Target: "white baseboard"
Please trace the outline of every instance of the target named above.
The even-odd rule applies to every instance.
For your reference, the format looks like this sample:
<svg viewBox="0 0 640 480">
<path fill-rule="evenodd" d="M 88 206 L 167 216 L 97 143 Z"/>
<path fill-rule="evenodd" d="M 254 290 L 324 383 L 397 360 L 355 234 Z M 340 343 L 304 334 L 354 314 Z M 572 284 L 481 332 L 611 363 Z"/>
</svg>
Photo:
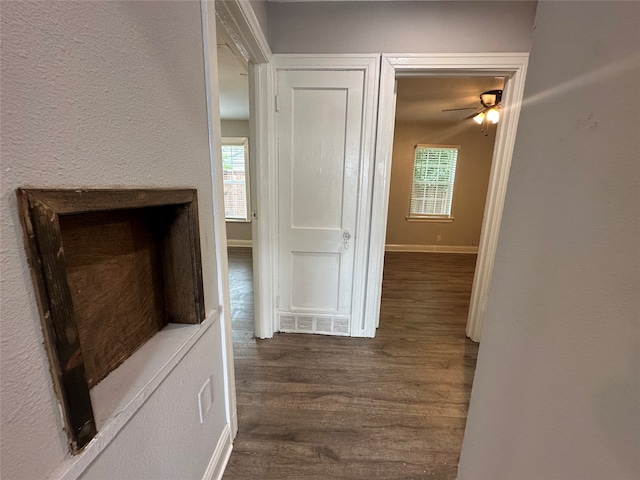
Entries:
<svg viewBox="0 0 640 480">
<path fill-rule="evenodd" d="M 230 435 L 231 437 L 231 441 L 233 444 L 233 441 L 237 435 L 238 431 L 238 425 L 237 410 L 233 415 L 231 419 L 231 431 Z"/>
<path fill-rule="evenodd" d="M 230 247 L 238 247 L 251 248 L 252 246 L 252 240 L 231 239 L 227 239 L 227 246 Z"/>
<path fill-rule="evenodd" d="M 478 254 L 478 246 L 459 246 L 437 245 L 416 245 L 394 244 L 385 244 L 385 251 L 394 252 L 419 252 L 442 253 L 473 254 Z"/>
<path fill-rule="evenodd" d="M 233 447 L 231 439 L 231 430 L 228 424 L 226 424 L 220 436 L 212 456 L 203 476 L 203 480 L 220 480 L 222 477 L 231 453 Z"/>
</svg>

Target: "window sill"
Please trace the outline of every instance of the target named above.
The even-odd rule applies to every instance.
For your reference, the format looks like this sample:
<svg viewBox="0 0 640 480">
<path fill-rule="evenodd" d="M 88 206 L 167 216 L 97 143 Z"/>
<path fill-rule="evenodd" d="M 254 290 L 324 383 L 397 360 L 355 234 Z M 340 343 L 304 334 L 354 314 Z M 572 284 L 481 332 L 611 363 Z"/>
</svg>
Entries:
<svg viewBox="0 0 640 480">
<path fill-rule="evenodd" d="M 251 223 L 251 219 L 241 219 L 229 218 L 225 218 L 225 221 L 228 223 Z"/>
<path fill-rule="evenodd" d="M 98 433 L 79 454 L 69 457 L 59 465 L 49 477 L 50 480 L 73 480 L 79 478 L 90 464 L 105 450 L 120 431 L 143 405 L 182 359 L 218 318 L 218 310 L 212 310 L 201 324 L 169 324 L 152 337 L 123 363 L 94 387 L 90 391 Z"/>
<path fill-rule="evenodd" d="M 451 223 L 454 221 L 454 217 L 411 217 L 407 216 L 406 221 L 410 223 Z"/>
</svg>

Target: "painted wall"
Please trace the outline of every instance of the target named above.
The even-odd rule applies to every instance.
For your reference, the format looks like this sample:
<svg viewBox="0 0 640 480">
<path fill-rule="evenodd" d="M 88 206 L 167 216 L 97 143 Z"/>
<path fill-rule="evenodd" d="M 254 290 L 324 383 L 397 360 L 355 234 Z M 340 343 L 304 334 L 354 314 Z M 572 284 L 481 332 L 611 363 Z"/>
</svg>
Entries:
<svg viewBox="0 0 640 480">
<path fill-rule="evenodd" d="M 223 137 L 250 137 L 249 121 L 235 120 L 221 120 L 221 131 Z M 251 223 L 241 222 L 226 222 L 227 240 L 231 240 L 233 245 L 233 240 L 247 241 L 251 241 L 252 237 L 252 227 Z M 251 177 L 251 170 L 250 172 L 250 179 Z"/>
<path fill-rule="evenodd" d="M 46 478 L 69 454 L 44 348 L 39 316 L 25 253 L 15 196 L 16 187 L 194 187 L 198 189 L 205 300 L 208 309 L 217 307 L 211 175 L 209 160 L 200 6 L 198 2 L 2 2 L 1 13 L 1 104 L 2 177 L 1 182 L 2 257 L 1 262 L 2 319 L 0 323 L 1 413 L 1 477 L 14 480 Z M 84 475 L 88 478 L 105 477 L 107 463 L 119 478 L 201 478 L 225 423 L 220 325 L 215 323 Z M 197 394 L 206 378 L 213 376 L 217 394 L 212 411 L 204 425 L 199 425 Z M 149 467 L 148 476 L 140 469 Z"/>
<path fill-rule="evenodd" d="M 461 124 L 419 123 L 396 122 L 395 129 L 386 241 L 387 245 L 413 245 L 460 246 L 471 247 L 473 241 L 479 241 L 495 137 L 495 127 L 489 130 L 489 136 L 485 136 L 478 125 L 470 121 Z M 418 222 L 408 222 L 406 218 L 409 211 L 415 147 L 416 144 L 460 145 L 457 164 L 452 209 L 453 223 Z M 439 233 L 443 239 L 438 243 L 435 238 Z"/>
<path fill-rule="evenodd" d="M 539 3 L 522 114 L 519 125 L 494 271 L 488 301 L 458 478 L 474 480 L 539 479 L 557 480 L 640 479 L 640 236 L 640 137 L 638 129 L 640 70 L 640 4 L 636 2 L 544 2 Z"/>
<path fill-rule="evenodd" d="M 251 6 L 258 20 L 261 30 L 268 41 L 270 32 L 269 24 L 268 1 L 266 0 L 251 0 Z"/>
<path fill-rule="evenodd" d="M 212 346 L 220 344 L 220 331 L 211 327 L 148 401 L 143 409 L 127 424 L 126 429 L 91 465 L 80 478 L 84 480 L 138 479 L 202 479 L 217 441 L 217 436 L 212 438 L 212 432 L 220 432 L 224 426 L 224 418 L 211 410 L 205 421 L 208 427 L 204 428 L 199 423 L 197 394 L 206 380 L 208 372 L 218 372 L 221 359 L 211 353 Z M 224 393 L 221 383 L 217 381 L 213 399 L 223 399 Z"/>
<path fill-rule="evenodd" d="M 221 120 L 221 132 L 222 136 L 227 137 L 249 137 L 250 133 L 249 124 L 249 120 Z"/>
<path fill-rule="evenodd" d="M 529 52 L 536 5 L 536 1 L 466 1 L 422 2 L 410 1 L 376 2 L 359 2 L 270 2 L 269 7 L 270 29 L 270 45 L 273 53 L 363 53 L 382 52 L 386 53 L 485 52 Z"/>
</svg>

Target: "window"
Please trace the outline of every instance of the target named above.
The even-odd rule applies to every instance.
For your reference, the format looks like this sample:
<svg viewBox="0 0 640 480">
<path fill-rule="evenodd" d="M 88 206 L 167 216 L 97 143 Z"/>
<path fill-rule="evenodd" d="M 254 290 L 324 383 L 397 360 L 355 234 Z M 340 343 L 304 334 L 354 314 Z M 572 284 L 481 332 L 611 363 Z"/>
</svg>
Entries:
<svg viewBox="0 0 640 480">
<path fill-rule="evenodd" d="M 417 145 L 415 149 L 414 167 L 410 203 L 409 219 L 451 219 L 451 209 L 458 151 L 459 147 L 453 147 L 422 145 Z"/>
<path fill-rule="evenodd" d="M 232 221 L 250 222 L 250 216 L 248 150 L 248 139 L 245 137 L 224 137 L 222 140 L 222 151 L 223 173 L 224 194 L 225 216 L 227 220 Z"/>
</svg>

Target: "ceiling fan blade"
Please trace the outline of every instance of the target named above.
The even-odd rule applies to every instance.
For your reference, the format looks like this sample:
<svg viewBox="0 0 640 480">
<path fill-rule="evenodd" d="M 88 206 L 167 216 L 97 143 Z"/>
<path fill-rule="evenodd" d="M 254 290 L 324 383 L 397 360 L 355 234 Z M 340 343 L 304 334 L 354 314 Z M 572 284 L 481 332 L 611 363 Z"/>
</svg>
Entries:
<svg viewBox="0 0 640 480">
<path fill-rule="evenodd" d="M 474 110 L 478 107 L 464 107 L 460 108 L 446 109 L 442 110 L 442 112 L 453 111 L 467 110 L 472 109 Z"/>
<path fill-rule="evenodd" d="M 474 118 L 477 115 L 483 112 L 485 112 L 489 109 L 482 109 L 479 111 L 475 112 L 468 116 L 463 119 L 463 121 L 466 120 Z"/>
</svg>

